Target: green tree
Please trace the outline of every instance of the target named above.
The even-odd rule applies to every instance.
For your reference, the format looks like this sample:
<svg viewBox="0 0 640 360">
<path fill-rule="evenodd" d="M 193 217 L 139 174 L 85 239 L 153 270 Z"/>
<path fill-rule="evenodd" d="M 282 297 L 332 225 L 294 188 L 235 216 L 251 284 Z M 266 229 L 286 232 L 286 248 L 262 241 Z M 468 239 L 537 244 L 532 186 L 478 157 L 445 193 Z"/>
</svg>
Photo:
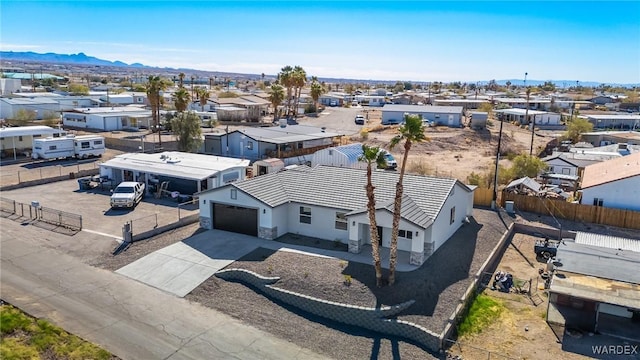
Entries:
<svg viewBox="0 0 640 360">
<path fill-rule="evenodd" d="M 420 116 L 413 114 L 406 114 L 404 117 L 405 123 L 398 128 L 399 134 L 392 138 L 390 145 L 390 149 L 404 141 L 404 149 L 403 160 L 398 180 L 396 184 L 396 192 L 394 202 L 394 206 L 392 226 L 390 255 L 389 276 L 389 284 L 393 285 L 395 281 L 395 271 L 397 260 L 397 245 L 399 229 L 401 207 L 401 203 L 403 194 L 403 180 L 408 160 L 408 155 L 413 143 L 423 142 L 428 140 L 424 134 L 423 122 Z"/>
<path fill-rule="evenodd" d="M 576 117 L 567 123 L 566 131 L 563 137 L 566 139 L 570 140 L 574 143 L 579 142 L 583 133 L 593 131 L 593 124 L 586 119 L 582 118 L 578 118 Z"/>
<path fill-rule="evenodd" d="M 210 94 L 210 93 L 206 88 L 202 87 L 198 87 L 195 92 L 199 100 L 200 105 L 201 107 L 201 111 L 205 112 L 204 111 L 204 106 L 208 101 Z"/>
<path fill-rule="evenodd" d="M 175 107 L 178 112 L 184 112 L 186 109 L 190 101 L 190 95 L 188 91 L 183 87 L 181 87 L 176 91 L 172 95 Z"/>
<path fill-rule="evenodd" d="M 32 121 L 36 120 L 37 115 L 36 111 L 32 110 L 22 109 L 20 109 L 16 112 L 13 123 L 20 126 L 23 126 Z"/>
<path fill-rule="evenodd" d="M 515 157 L 512 161 L 512 165 L 509 170 L 509 174 L 512 179 L 516 179 L 521 178 L 526 176 L 532 178 L 536 178 L 543 170 L 547 168 L 547 164 L 543 161 L 537 157 L 523 154 Z"/>
<path fill-rule="evenodd" d="M 306 71 L 300 66 L 295 66 L 293 72 L 293 82 L 295 89 L 295 103 L 293 107 L 293 115 L 297 117 L 300 97 L 302 88 L 306 85 L 307 77 Z"/>
<path fill-rule="evenodd" d="M 192 111 L 187 112 L 181 112 L 171 119 L 171 128 L 177 139 L 178 147 L 179 151 L 190 152 L 196 151 L 200 146 L 202 142 L 201 121 L 199 117 Z"/>
<path fill-rule="evenodd" d="M 278 118 L 278 106 L 283 102 L 285 95 L 284 87 L 278 84 L 273 84 L 269 92 L 269 100 L 274 110 L 274 123 Z"/>
<path fill-rule="evenodd" d="M 288 117 L 290 114 L 292 92 L 293 86 L 294 88 L 295 81 L 293 73 L 294 68 L 288 65 L 281 69 L 281 71 L 278 75 L 279 82 L 286 90 L 286 116 Z"/>
<path fill-rule="evenodd" d="M 160 112 L 162 101 L 161 92 L 167 89 L 169 85 L 168 79 L 167 80 L 156 75 L 157 76 L 152 75 L 148 77 L 148 81 L 145 87 L 147 98 L 151 107 L 153 123 L 154 127 L 151 131 L 160 131 Z M 161 136 L 159 136 L 159 145 L 162 146 L 161 140 Z"/>
<path fill-rule="evenodd" d="M 375 188 L 372 182 L 372 172 L 374 164 L 378 168 L 383 168 L 387 165 L 385 163 L 384 152 L 378 147 L 373 147 L 363 144 L 362 149 L 363 153 L 358 160 L 367 163 L 367 184 L 365 188 L 367 196 L 367 209 L 369 220 L 370 235 L 376 280 L 376 284 L 378 287 L 382 286 L 382 272 L 379 248 L 379 237 L 377 229 L 375 198 Z"/>
<path fill-rule="evenodd" d="M 321 84 L 317 82 L 317 77 L 314 81 L 313 79 L 310 89 L 310 95 L 313 99 L 315 108 L 318 109 L 318 101 L 320 97 L 324 92 L 324 88 Z"/>
<path fill-rule="evenodd" d="M 68 85 L 68 90 L 71 95 L 87 95 L 89 94 L 89 90 L 88 86 L 80 84 L 79 84 L 72 83 Z"/>
</svg>

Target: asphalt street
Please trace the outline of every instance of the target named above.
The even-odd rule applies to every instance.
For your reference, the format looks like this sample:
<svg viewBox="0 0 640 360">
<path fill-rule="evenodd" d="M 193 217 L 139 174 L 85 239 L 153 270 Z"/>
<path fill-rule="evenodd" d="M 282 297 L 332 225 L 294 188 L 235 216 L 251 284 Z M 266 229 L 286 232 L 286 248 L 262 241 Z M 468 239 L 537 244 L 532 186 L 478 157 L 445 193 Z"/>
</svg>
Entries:
<svg viewBox="0 0 640 360">
<path fill-rule="evenodd" d="M 42 236 L 56 236 L 43 229 L 24 231 L 24 225 L 1 217 L 0 260 L 0 297 L 34 316 L 48 319 L 70 332 L 99 345 L 123 359 L 319 359 L 326 358 L 242 323 L 228 316 L 188 301 L 115 273 L 92 267 L 65 253 L 41 245 Z"/>
</svg>

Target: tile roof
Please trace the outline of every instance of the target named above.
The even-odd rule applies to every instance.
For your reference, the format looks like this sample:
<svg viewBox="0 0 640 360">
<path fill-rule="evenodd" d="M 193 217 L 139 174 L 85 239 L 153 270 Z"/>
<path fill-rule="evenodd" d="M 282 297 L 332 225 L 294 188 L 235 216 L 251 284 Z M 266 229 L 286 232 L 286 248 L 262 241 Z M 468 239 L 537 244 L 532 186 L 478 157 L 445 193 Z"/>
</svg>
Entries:
<svg viewBox="0 0 640 360">
<path fill-rule="evenodd" d="M 365 190 L 366 180 L 366 170 L 323 166 L 314 167 L 301 166 L 285 171 L 261 176 L 230 184 L 270 206 L 275 207 L 289 202 L 293 202 L 354 211 L 359 212 L 366 208 L 367 199 Z M 404 218 L 421 226 L 426 227 L 435 219 L 454 186 L 458 183 L 468 191 L 472 190 L 454 179 L 423 176 L 406 174 L 404 180 L 404 193 L 402 212 Z M 376 189 L 376 200 L 380 208 L 392 210 L 395 196 L 395 186 L 400 173 L 387 171 L 375 171 L 371 178 Z"/>
<path fill-rule="evenodd" d="M 581 188 L 583 189 L 599 185 L 640 175 L 640 152 L 622 157 L 586 166 L 583 174 Z"/>
</svg>

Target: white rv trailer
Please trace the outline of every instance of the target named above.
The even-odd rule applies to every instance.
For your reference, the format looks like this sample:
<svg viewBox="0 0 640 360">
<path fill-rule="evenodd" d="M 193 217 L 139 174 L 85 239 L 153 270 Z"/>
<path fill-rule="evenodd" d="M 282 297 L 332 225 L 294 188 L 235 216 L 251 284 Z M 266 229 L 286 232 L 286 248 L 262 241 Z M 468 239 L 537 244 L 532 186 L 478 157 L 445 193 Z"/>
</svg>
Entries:
<svg viewBox="0 0 640 360">
<path fill-rule="evenodd" d="M 84 159 L 90 157 L 98 157 L 105 153 L 105 144 L 104 137 L 95 135 L 85 135 L 79 136 L 67 135 L 66 137 L 38 139 L 34 139 L 33 143 L 32 156 L 33 159 L 53 159 L 77 157 L 79 159 Z"/>
</svg>

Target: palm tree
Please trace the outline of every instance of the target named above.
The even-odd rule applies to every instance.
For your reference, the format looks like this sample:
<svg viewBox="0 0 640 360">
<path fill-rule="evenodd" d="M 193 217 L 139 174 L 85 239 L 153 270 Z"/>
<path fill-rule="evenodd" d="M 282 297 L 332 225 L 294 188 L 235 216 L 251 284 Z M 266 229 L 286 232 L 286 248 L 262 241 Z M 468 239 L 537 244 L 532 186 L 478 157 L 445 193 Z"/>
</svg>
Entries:
<svg viewBox="0 0 640 360">
<path fill-rule="evenodd" d="M 153 131 L 160 131 L 159 123 L 160 117 L 160 109 L 162 101 L 160 94 L 160 92 L 166 90 L 170 84 L 167 80 L 158 76 L 151 75 L 148 77 L 148 81 L 145 87 L 147 95 L 151 108 L 152 112 L 152 116 L 154 127 Z M 159 146 L 162 146 L 161 137 L 159 135 Z"/>
<path fill-rule="evenodd" d="M 380 241 L 377 229 L 374 187 L 372 183 L 372 170 L 374 163 L 378 168 L 383 168 L 385 164 L 384 152 L 378 147 L 373 147 L 363 144 L 362 149 L 363 153 L 358 160 L 367 163 L 367 184 L 365 188 L 368 200 L 367 204 L 367 208 L 369 219 L 371 244 L 376 278 L 376 284 L 378 287 L 382 286 L 382 272 L 379 248 Z"/>
<path fill-rule="evenodd" d="M 318 101 L 320 96 L 324 93 L 324 89 L 321 84 L 316 81 L 313 81 L 311 85 L 310 94 L 314 102 L 314 106 L 316 110 L 316 113 L 318 110 Z"/>
<path fill-rule="evenodd" d="M 190 95 L 188 91 L 183 87 L 181 87 L 176 91 L 174 92 L 173 97 L 174 104 L 178 112 L 184 112 L 186 109 L 190 100 Z"/>
<path fill-rule="evenodd" d="M 210 94 L 210 93 L 206 88 L 202 87 L 198 87 L 195 91 L 200 103 L 201 109 L 204 113 L 204 106 L 208 101 Z"/>
<path fill-rule="evenodd" d="M 294 116 L 297 116 L 300 97 L 302 88 L 306 85 L 306 71 L 300 66 L 295 66 L 293 72 L 294 84 L 296 91 L 294 94 L 295 98 L 294 109 L 293 107 Z"/>
<path fill-rule="evenodd" d="M 184 80 L 185 76 L 185 74 L 181 72 L 181 74 L 180 72 L 178 76 L 179 78 L 179 87 L 183 87 Z"/>
<path fill-rule="evenodd" d="M 280 82 L 286 89 L 287 100 L 287 104 L 286 108 L 287 112 L 286 115 L 289 116 L 289 111 L 291 104 L 291 98 L 292 88 L 294 83 L 293 72 L 293 68 L 287 65 L 281 69 L 281 71 L 278 76 Z"/>
<path fill-rule="evenodd" d="M 403 193 L 403 180 L 408 160 L 408 154 L 413 143 L 421 142 L 427 140 L 424 134 L 423 122 L 419 115 L 407 114 L 404 117 L 405 123 L 398 128 L 399 134 L 394 137 L 389 144 L 391 149 L 404 140 L 404 149 L 403 160 L 398 181 L 396 184 L 396 192 L 394 202 L 394 206 L 392 226 L 390 255 L 389 276 L 389 284 L 393 285 L 395 281 L 395 270 L 397 259 L 397 244 L 399 229 L 401 204 Z"/>
<path fill-rule="evenodd" d="M 274 122 L 277 120 L 278 116 L 278 107 L 282 102 L 285 96 L 284 87 L 278 84 L 273 84 L 269 92 L 269 100 L 271 103 L 274 109 Z"/>
</svg>

